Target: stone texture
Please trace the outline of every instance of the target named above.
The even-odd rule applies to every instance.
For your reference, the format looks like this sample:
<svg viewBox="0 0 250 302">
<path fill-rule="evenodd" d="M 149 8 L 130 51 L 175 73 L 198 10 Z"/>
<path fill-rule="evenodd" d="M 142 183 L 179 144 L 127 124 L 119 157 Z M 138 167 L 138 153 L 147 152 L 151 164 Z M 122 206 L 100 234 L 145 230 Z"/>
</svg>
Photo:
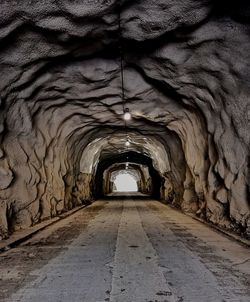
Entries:
<svg viewBox="0 0 250 302">
<path fill-rule="evenodd" d="M 153 1 L 149 0 L 133 2 L 126 0 L 121 2 L 121 22 L 125 57 L 124 72 L 126 103 L 133 115 L 133 119 L 128 126 L 128 133 L 135 142 L 130 150 L 151 156 L 164 185 L 161 190 L 163 199 L 186 211 L 191 211 L 214 223 L 247 233 L 249 229 L 249 156 L 250 136 L 249 132 L 250 88 L 249 84 L 250 38 L 250 6 L 248 1 L 241 0 L 233 3 L 204 0 Z M 123 105 L 121 99 L 118 39 L 118 1 L 56 1 L 48 0 L 34 1 L 31 6 L 29 1 L 3 1 L 1 2 L 0 35 L 0 71 L 0 204 L 9 211 L 1 211 L 1 236 L 5 236 L 13 228 L 25 227 L 56 215 L 81 203 L 89 202 L 93 197 L 93 183 L 98 163 L 106 157 L 127 151 L 122 147 L 121 137 L 125 135 L 122 115 Z M 91 150 L 88 157 L 83 150 Z"/>
<path fill-rule="evenodd" d="M 9 187 L 14 177 L 12 171 L 10 169 L 6 168 L 0 167 L 0 189 L 3 190 Z"/>
</svg>

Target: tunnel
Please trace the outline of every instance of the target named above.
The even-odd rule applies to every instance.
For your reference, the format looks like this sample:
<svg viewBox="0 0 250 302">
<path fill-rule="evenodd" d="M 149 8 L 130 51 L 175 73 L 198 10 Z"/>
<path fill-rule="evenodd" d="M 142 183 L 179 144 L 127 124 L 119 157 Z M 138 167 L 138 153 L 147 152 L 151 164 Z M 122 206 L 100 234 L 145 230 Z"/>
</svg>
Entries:
<svg viewBox="0 0 250 302">
<path fill-rule="evenodd" d="M 222 1 L 115 1 L 47 1 L 1 1 L 1 41 L 0 52 L 1 62 L 0 99 L 0 235 L 3 240 L 15 231 L 30 227 L 68 211 L 80 205 L 92 203 L 112 191 L 111 174 L 128 167 L 137 178 L 138 186 L 142 192 L 164 203 L 169 204 L 186 213 L 191 213 L 211 224 L 249 236 L 250 225 L 249 196 L 249 124 L 250 120 L 249 53 L 249 3 L 243 0 L 227 5 Z M 127 109 L 132 118 L 124 123 L 123 115 Z"/>
<path fill-rule="evenodd" d="M 42 302 L 47 301 L 70 302 L 211 302 L 250 301 L 250 268 L 249 264 L 250 228 L 250 1 L 200 0 L 83 0 L 79 1 L 59 0 L 0 0 L 0 302 Z"/>
<path fill-rule="evenodd" d="M 153 198 L 159 199 L 161 194 L 160 192 L 161 184 L 162 179 L 159 174 L 155 169 L 152 164 L 152 160 L 148 157 L 139 153 L 133 152 L 125 152 L 124 154 L 120 154 L 115 156 L 109 157 L 104 160 L 99 164 L 97 169 L 95 183 L 96 187 L 95 189 L 96 195 L 95 197 L 96 199 L 104 197 L 107 194 L 113 191 L 110 187 L 110 173 L 121 170 L 137 170 L 139 174 L 137 177 L 137 182 L 141 182 L 141 184 L 138 184 L 139 192 L 144 193 L 149 195 Z M 114 166 L 115 163 L 121 165 Z"/>
</svg>

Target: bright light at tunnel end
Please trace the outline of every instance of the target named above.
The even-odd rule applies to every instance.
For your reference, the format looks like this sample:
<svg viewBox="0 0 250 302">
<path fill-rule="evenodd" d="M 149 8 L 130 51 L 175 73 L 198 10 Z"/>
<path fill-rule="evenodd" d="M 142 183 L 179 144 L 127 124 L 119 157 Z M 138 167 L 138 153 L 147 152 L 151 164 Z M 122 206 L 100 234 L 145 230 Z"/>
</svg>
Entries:
<svg viewBox="0 0 250 302">
<path fill-rule="evenodd" d="M 126 173 L 122 173 L 117 175 L 114 181 L 115 187 L 114 193 L 115 192 L 138 192 L 138 188 L 136 180 L 130 174 Z"/>
</svg>

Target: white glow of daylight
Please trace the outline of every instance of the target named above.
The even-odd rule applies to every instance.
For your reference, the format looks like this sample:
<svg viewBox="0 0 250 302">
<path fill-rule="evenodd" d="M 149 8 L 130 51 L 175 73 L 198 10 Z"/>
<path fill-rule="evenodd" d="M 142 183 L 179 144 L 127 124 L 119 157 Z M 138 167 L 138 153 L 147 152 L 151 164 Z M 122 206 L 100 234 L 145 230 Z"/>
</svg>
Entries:
<svg viewBox="0 0 250 302">
<path fill-rule="evenodd" d="M 114 181 L 114 182 L 116 189 L 115 191 L 118 192 L 138 192 L 138 188 L 137 183 L 134 177 L 133 177 L 129 174 L 118 174 Z"/>
</svg>

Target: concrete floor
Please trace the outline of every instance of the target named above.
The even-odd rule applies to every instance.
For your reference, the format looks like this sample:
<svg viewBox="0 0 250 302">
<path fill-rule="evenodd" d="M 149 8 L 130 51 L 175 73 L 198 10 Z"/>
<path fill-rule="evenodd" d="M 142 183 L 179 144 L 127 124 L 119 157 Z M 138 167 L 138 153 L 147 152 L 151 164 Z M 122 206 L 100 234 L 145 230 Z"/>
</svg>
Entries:
<svg viewBox="0 0 250 302">
<path fill-rule="evenodd" d="M 195 302 L 250 301 L 250 260 L 249 249 L 185 215 L 173 209 L 156 201 L 144 199 L 120 199 L 113 196 L 110 200 L 98 201 L 86 208 L 35 236 L 23 245 L 1 255 L 0 278 L 1 296 L 0 301 L 13 302 L 43 302 L 48 301 L 59 302 L 102 302 L 106 301 L 119 302 L 157 302 L 176 301 Z M 6 278 L 6 265 L 10 266 L 7 273 L 11 275 Z M 8 292 L 8 283 L 12 285 Z M 7 288 L 4 293 L 3 286 Z M 12 283 L 7 282 L 12 279 Z"/>
</svg>

